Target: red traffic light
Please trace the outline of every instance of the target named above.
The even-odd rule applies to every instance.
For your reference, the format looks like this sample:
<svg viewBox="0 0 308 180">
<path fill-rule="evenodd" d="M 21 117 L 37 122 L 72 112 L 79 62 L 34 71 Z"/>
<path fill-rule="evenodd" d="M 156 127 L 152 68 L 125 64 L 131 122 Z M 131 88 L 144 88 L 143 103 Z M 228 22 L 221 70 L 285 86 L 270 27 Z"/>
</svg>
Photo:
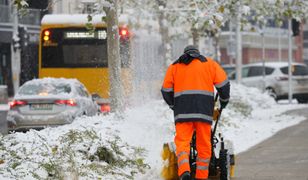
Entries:
<svg viewBox="0 0 308 180">
<path fill-rule="evenodd" d="M 130 36 L 130 34 L 127 27 L 120 27 L 119 30 L 119 34 L 122 38 L 126 38 Z"/>
</svg>

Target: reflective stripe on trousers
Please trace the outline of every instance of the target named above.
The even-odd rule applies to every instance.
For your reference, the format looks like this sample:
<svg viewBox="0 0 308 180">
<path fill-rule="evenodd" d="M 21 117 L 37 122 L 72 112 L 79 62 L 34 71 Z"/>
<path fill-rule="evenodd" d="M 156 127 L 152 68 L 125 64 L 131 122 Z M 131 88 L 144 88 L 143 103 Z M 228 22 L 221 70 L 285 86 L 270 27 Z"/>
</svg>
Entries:
<svg viewBox="0 0 308 180">
<path fill-rule="evenodd" d="M 179 176 L 186 171 L 190 171 L 189 158 L 189 154 L 187 152 L 183 151 L 182 151 L 178 153 L 177 158 L 178 168 L 178 172 Z"/>
<path fill-rule="evenodd" d="M 198 124 L 196 127 L 196 146 L 198 154 L 197 153 L 196 166 L 197 164 L 196 171 L 196 179 L 206 179 L 208 178 L 210 157 L 211 157 L 211 139 L 210 141 L 211 133 L 211 126 L 209 125 L 203 125 L 207 123 L 202 123 L 204 124 Z"/>
<path fill-rule="evenodd" d="M 209 165 L 210 159 L 208 158 L 205 159 L 197 157 L 196 162 L 196 177 L 199 176 L 197 177 L 202 177 L 203 179 L 208 176 Z"/>
<path fill-rule="evenodd" d="M 211 154 L 211 144 L 210 140 L 211 134 L 211 125 L 207 123 L 199 122 L 183 122 L 181 123 L 176 123 L 176 135 L 174 141 L 176 145 L 176 152 L 178 159 L 178 174 L 179 176 L 186 171 L 190 171 L 189 160 L 190 144 L 192 137 L 194 131 L 196 130 L 196 143 L 198 154 L 197 166 L 196 173 L 196 179 L 206 179 L 208 176 L 208 162 L 210 158 Z"/>
</svg>

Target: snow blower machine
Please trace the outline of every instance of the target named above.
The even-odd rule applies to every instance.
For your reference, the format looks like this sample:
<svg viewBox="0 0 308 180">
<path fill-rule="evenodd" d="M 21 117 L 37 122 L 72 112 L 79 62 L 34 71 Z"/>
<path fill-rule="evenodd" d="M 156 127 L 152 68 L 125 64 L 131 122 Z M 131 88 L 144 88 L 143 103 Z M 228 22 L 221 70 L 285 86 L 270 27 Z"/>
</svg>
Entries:
<svg viewBox="0 0 308 180">
<path fill-rule="evenodd" d="M 221 134 L 222 133 L 215 134 L 217 126 L 218 125 L 222 109 L 215 109 L 213 118 L 215 122 L 214 126 L 212 128 L 211 140 L 212 146 L 212 152 L 211 159 L 209 165 L 209 179 L 230 180 L 234 175 L 235 157 L 233 149 L 233 145 L 231 141 L 225 140 Z M 177 173 L 177 165 L 176 148 L 174 142 L 164 143 L 162 153 L 162 158 L 164 162 L 164 166 L 161 173 L 162 178 L 166 180 L 179 180 L 179 177 Z M 196 160 L 197 156 L 196 143 L 196 135 L 194 131 L 190 145 L 190 154 L 189 159 L 191 174 L 192 179 L 194 179 L 196 170 Z M 215 102 L 217 99 L 216 95 Z"/>
</svg>

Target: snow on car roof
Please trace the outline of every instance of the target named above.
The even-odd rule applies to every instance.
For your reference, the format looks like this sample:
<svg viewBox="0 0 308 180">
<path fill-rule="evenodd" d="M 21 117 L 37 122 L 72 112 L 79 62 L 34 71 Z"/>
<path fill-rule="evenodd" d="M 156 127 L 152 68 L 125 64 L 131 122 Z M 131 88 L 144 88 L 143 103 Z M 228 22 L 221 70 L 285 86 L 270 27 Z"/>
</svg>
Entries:
<svg viewBox="0 0 308 180">
<path fill-rule="evenodd" d="M 64 85 L 69 85 L 70 87 L 74 87 L 74 85 L 78 84 L 82 84 L 76 79 L 58 78 L 43 78 L 41 79 L 35 79 L 28 81 L 21 86 L 15 96 L 15 99 L 24 98 L 35 98 L 33 97 L 43 98 L 62 97 L 66 97 L 74 95 L 75 93 L 73 89 L 69 93 L 63 92 L 62 92 L 58 94 L 48 94 L 44 95 L 44 97 L 39 95 L 33 94 L 19 94 L 21 89 L 26 86 L 31 85 L 39 85 L 46 84 L 61 85 L 66 84 Z"/>
<path fill-rule="evenodd" d="M 265 65 L 271 67 L 281 67 L 288 66 L 288 62 L 265 62 Z M 243 66 L 249 66 L 260 65 L 264 64 L 262 62 L 258 62 L 256 63 L 246 64 Z M 296 62 L 292 62 L 292 65 L 304 65 L 306 64 Z"/>
<path fill-rule="evenodd" d="M 35 79 L 31 80 L 26 82 L 24 85 L 33 84 L 66 84 L 73 85 L 77 83 L 81 83 L 76 79 L 60 78 L 55 78 L 47 77 L 49 78 Z"/>
</svg>

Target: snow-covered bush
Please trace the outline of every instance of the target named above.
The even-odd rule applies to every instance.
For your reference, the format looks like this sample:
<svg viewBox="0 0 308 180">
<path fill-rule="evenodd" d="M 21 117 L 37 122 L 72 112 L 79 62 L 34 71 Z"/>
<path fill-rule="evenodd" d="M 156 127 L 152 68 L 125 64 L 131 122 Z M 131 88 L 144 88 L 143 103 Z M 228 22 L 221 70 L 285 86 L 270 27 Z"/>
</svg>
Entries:
<svg viewBox="0 0 308 180">
<path fill-rule="evenodd" d="M 231 82 L 231 84 L 230 101 L 226 109 L 224 109 L 222 114 L 221 121 L 221 126 L 232 126 L 230 125 L 236 126 L 232 120 L 235 118 L 239 120 L 243 120 L 251 118 L 252 112 L 255 109 L 260 109 L 258 108 L 265 109 L 270 108 L 276 104 L 275 100 L 271 97 L 265 92 L 260 92 L 262 91 L 256 88 L 248 87 L 246 87 L 246 86 Z"/>
<path fill-rule="evenodd" d="M 4 137 L 0 137 L 1 141 L 0 146 L 0 175 L 8 179 L 21 179 L 25 177 L 32 179 L 114 179 L 134 179 L 134 175 L 138 173 L 144 173 L 150 166 L 144 163 L 145 149 L 131 146 L 121 140 L 117 133 L 107 129 L 103 132 L 99 129 L 100 123 L 97 123 L 97 128 L 75 127 L 48 128 L 44 130 L 40 131 L 31 130 L 26 133 L 14 133 Z"/>
</svg>

